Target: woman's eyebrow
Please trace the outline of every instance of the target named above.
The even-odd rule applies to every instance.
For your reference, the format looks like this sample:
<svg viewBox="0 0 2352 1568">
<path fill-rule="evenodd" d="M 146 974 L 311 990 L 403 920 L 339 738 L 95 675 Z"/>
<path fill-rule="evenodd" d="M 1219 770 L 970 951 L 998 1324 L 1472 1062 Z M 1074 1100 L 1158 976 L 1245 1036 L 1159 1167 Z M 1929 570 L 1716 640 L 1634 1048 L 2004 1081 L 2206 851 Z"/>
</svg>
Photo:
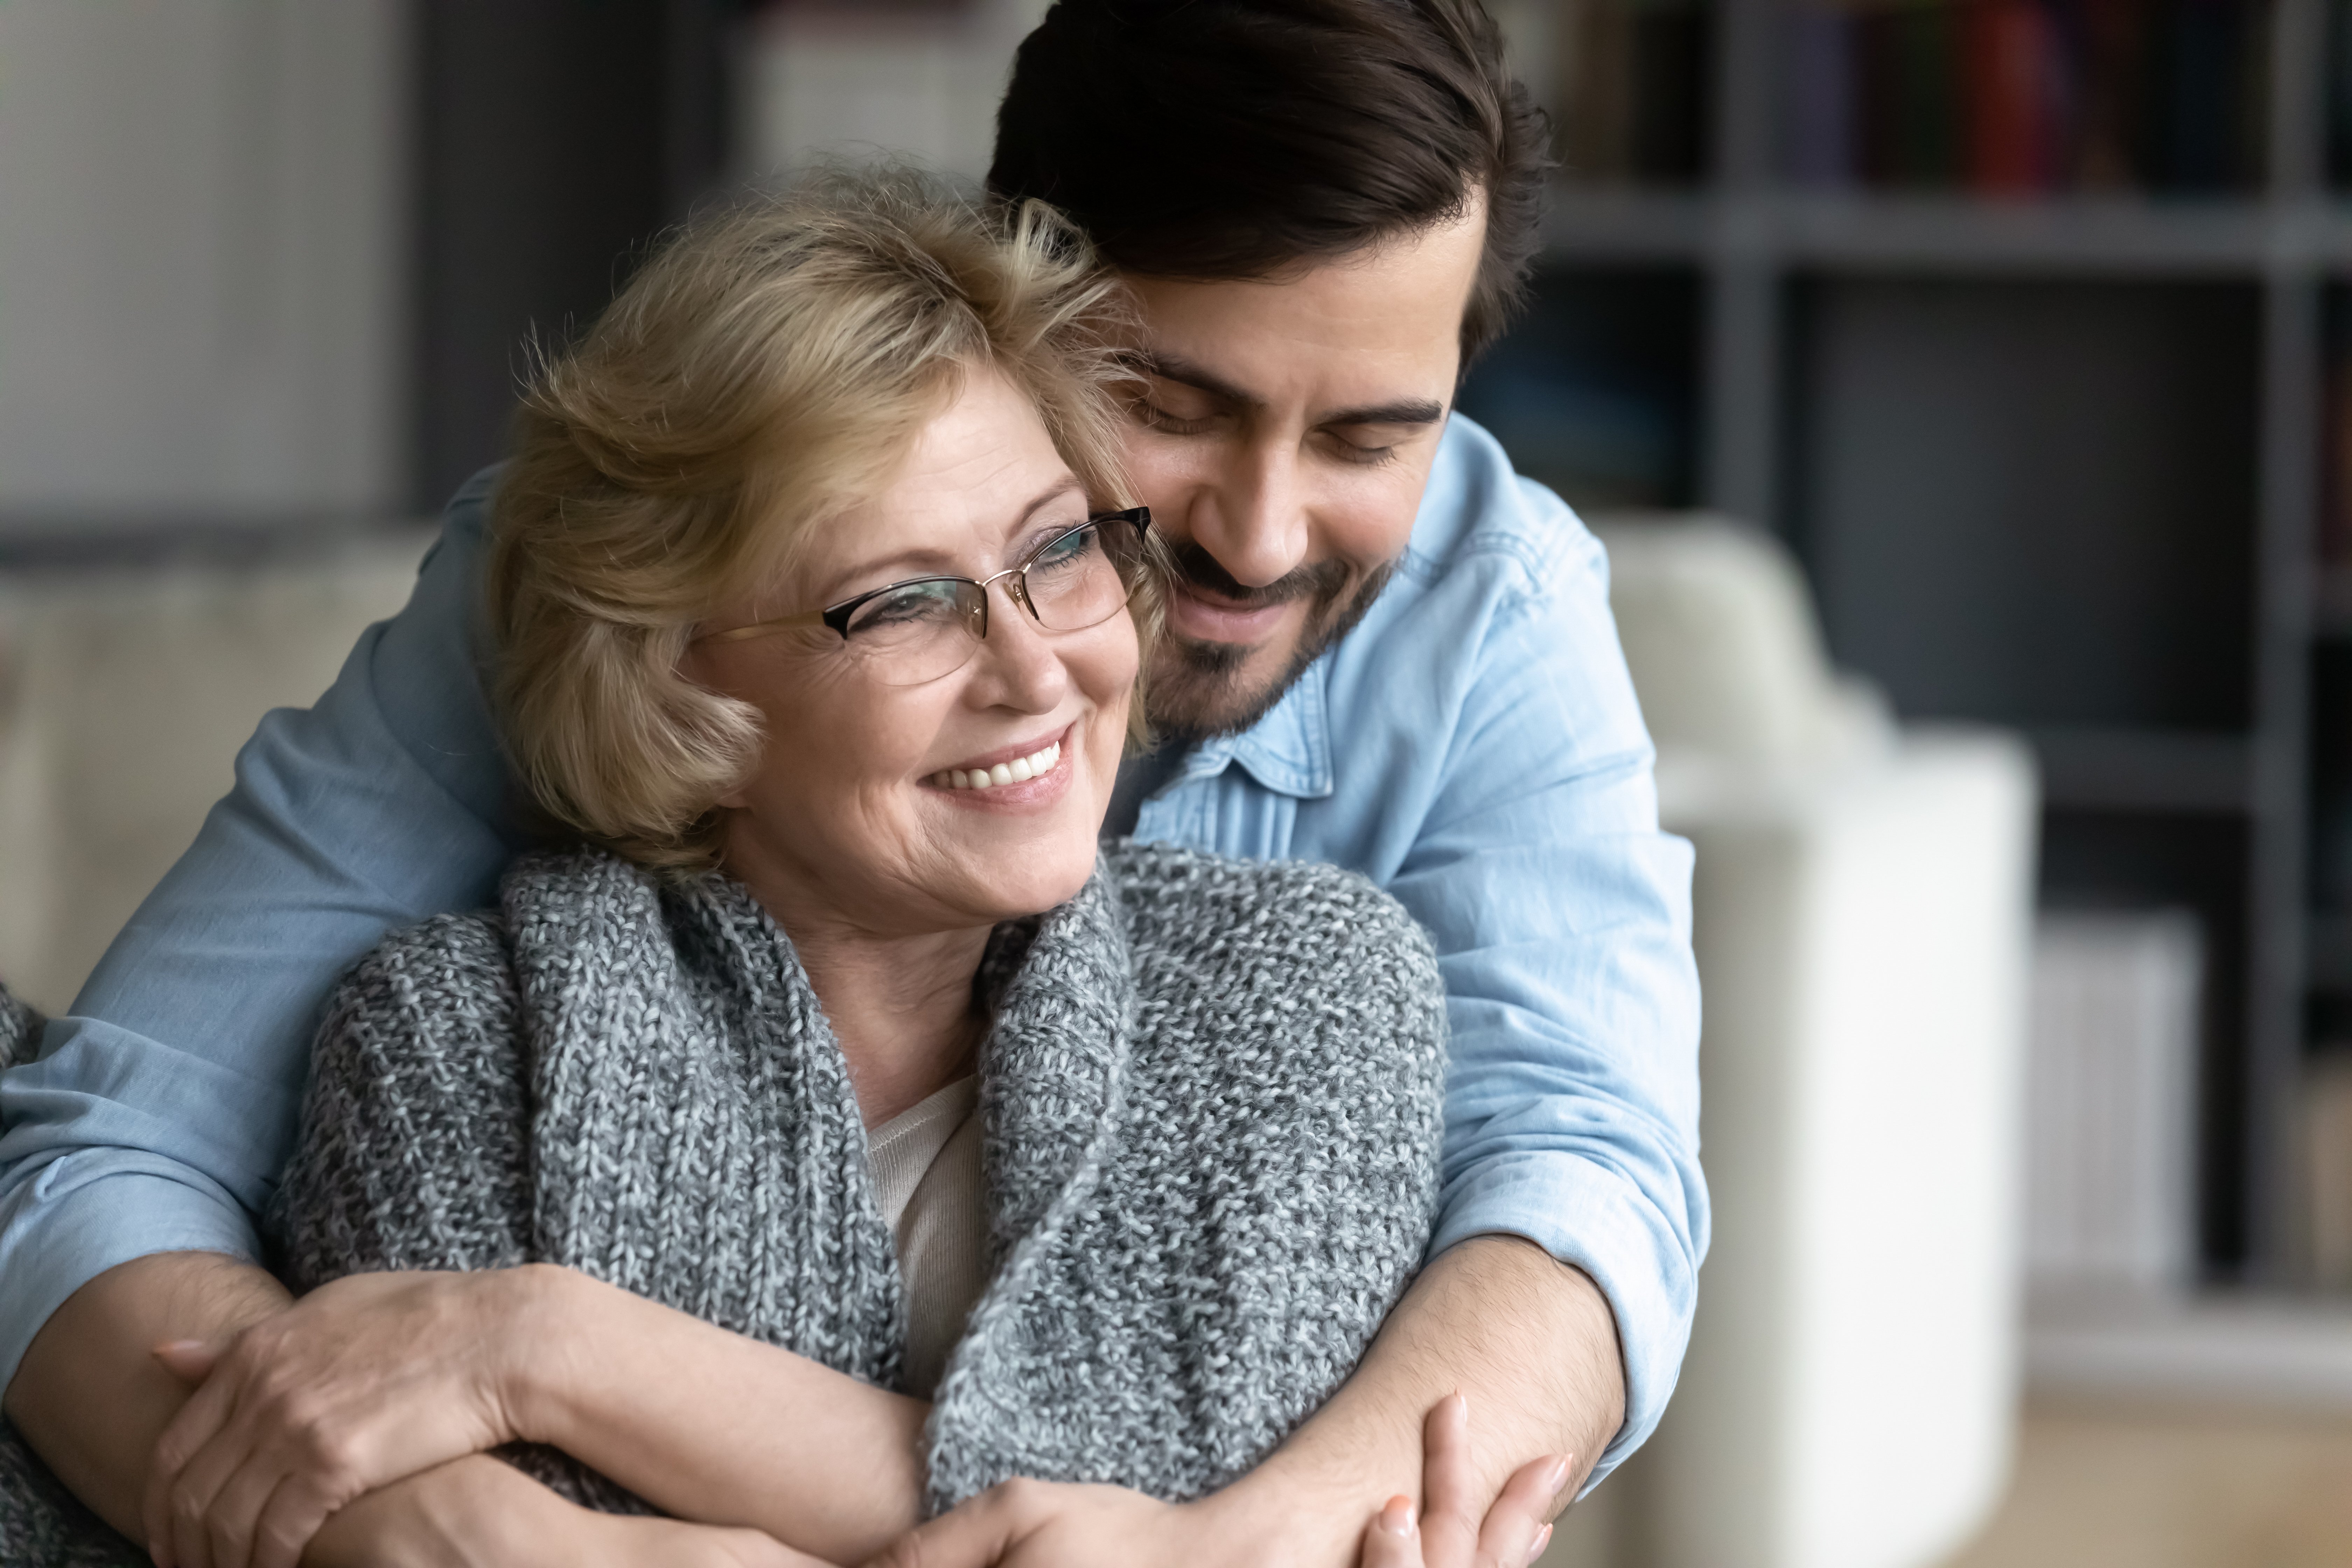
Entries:
<svg viewBox="0 0 2352 1568">
<path fill-rule="evenodd" d="M 946 552 L 930 548 L 914 547 L 839 570 L 824 580 L 827 585 L 819 596 L 827 606 L 852 596 L 896 583 L 930 575 L 961 575 L 957 563 Z"/>
<path fill-rule="evenodd" d="M 1020 521 L 1024 523 L 1055 501 L 1073 493 L 1084 493 L 1084 484 L 1074 475 L 1066 475 L 1036 496 L 1018 514 Z"/>
<path fill-rule="evenodd" d="M 840 570 L 824 580 L 832 585 L 823 596 L 828 604 L 841 602 L 855 583 L 864 582 L 866 585 L 860 592 L 913 576 L 930 574 L 964 575 L 963 565 L 948 551 L 929 546 L 913 546 Z M 1074 494 L 1084 494 L 1084 484 L 1073 474 L 1054 482 L 1020 510 L 1016 528 L 1058 500 Z M 897 576 L 885 576 L 885 573 L 898 573 Z"/>
</svg>

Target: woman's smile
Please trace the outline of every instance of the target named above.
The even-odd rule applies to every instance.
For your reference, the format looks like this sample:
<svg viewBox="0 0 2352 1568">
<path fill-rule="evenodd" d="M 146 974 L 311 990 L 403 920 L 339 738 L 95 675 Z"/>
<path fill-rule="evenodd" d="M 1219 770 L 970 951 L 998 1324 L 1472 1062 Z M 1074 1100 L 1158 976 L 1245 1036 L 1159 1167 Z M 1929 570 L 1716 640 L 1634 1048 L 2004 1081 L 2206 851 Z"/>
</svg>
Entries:
<svg viewBox="0 0 2352 1568">
<path fill-rule="evenodd" d="M 928 775 L 921 782 L 928 788 L 970 798 L 958 803 L 995 807 L 1020 807 L 1057 801 L 1067 789 L 1073 771 L 1063 765 L 1066 744 L 1076 726 L 1072 724 L 1042 742 L 1017 742 Z"/>
</svg>

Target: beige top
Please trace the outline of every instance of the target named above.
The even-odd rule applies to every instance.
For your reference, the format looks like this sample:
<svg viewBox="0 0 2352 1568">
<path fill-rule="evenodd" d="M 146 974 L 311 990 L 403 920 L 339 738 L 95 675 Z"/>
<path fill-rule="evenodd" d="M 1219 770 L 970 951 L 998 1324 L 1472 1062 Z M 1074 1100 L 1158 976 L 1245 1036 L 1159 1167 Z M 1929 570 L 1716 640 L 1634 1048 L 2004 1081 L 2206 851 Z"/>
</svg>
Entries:
<svg viewBox="0 0 2352 1568">
<path fill-rule="evenodd" d="M 908 1319 L 905 1360 L 906 1393 L 929 1399 L 971 1309 L 987 1285 L 985 1193 L 976 1078 L 968 1075 L 868 1132 L 869 1161 L 884 1219 L 891 1226 L 907 1294 Z"/>
</svg>

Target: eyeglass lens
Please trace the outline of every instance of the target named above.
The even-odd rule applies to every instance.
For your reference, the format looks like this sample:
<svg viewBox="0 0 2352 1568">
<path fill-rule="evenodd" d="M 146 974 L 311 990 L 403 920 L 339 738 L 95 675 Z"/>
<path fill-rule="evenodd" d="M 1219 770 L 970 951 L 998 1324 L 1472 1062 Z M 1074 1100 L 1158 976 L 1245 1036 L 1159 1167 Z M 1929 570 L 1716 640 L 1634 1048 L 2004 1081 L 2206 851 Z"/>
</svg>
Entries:
<svg viewBox="0 0 2352 1568">
<path fill-rule="evenodd" d="M 912 685 L 944 677 L 968 661 L 986 634 L 989 613 L 985 588 L 967 579 L 942 577 L 903 583 L 859 605 L 845 627 L 845 646 L 887 684 Z M 1000 580 L 1009 595 L 1048 632 L 1077 631 L 1098 625 L 1127 604 L 1140 552 L 1139 532 L 1124 521 L 1090 521 L 1051 538 L 1018 572 Z"/>
</svg>

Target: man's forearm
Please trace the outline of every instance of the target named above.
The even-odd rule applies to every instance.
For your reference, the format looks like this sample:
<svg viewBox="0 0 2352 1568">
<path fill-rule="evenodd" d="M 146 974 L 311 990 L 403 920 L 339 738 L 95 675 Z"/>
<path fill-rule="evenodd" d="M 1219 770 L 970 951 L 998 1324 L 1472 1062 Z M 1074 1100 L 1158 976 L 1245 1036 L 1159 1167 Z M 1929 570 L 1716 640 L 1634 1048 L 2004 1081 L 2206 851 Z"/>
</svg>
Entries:
<svg viewBox="0 0 2352 1568">
<path fill-rule="evenodd" d="M 192 1391 L 152 1359 L 153 1347 L 174 1340 L 224 1340 L 288 1305 L 289 1296 L 273 1277 L 249 1263 L 213 1252 L 154 1254 L 119 1265 L 86 1283 L 58 1309 L 31 1343 L 5 1393 L 5 1415 L 60 1479 L 99 1515 L 133 1540 L 142 1539 L 142 1493 L 157 1440 Z"/>
<path fill-rule="evenodd" d="M 1270 1521 L 1286 1521 L 1300 1567 L 1353 1564 L 1366 1519 L 1391 1495 L 1419 1495 L 1423 1461 L 1422 1424 L 1432 1405 L 1457 1389 L 1468 1403 L 1481 1511 L 1517 1467 L 1549 1453 L 1568 1454 L 1572 1463 L 1559 1499 L 1569 1500 L 1623 1420 L 1624 1379 L 1612 1314 L 1591 1279 L 1521 1238 L 1476 1237 L 1446 1250 L 1425 1269 L 1392 1312 L 1360 1366 L 1339 1393 L 1234 1492 L 1256 1500 Z"/>
</svg>

